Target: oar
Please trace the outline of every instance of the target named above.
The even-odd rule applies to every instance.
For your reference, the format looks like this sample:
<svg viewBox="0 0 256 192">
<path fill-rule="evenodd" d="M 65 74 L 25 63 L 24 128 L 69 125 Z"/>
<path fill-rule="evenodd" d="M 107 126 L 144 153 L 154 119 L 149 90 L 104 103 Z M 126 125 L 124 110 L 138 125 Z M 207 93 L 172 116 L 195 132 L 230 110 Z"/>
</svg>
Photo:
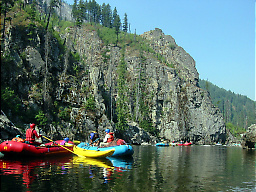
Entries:
<svg viewBox="0 0 256 192">
<path fill-rule="evenodd" d="M 78 140 L 73 140 L 73 143 L 78 144 L 82 142 Z"/>
<path fill-rule="evenodd" d="M 85 157 L 83 156 L 82 156 L 78 154 L 77 154 L 73 151 L 65 147 L 50 139 L 43 135 L 41 136 L 48 140 L 52 142 L 57 144 L 59 146 L 67 150 L 76 155 L 80 157 Z"/>
</svg>

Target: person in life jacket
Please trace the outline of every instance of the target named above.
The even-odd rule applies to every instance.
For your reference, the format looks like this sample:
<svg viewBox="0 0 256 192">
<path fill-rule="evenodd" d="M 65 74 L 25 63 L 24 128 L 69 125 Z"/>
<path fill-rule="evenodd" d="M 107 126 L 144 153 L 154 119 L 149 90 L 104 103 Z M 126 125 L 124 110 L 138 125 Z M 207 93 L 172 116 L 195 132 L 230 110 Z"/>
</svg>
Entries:
<svg viewBox="0 0 256 192">
<path fill-rule="evenodd" d="M 105 143 L 109 143 L 113 141 L 114 141 L 114 135 L 113 137 L 114 133 L 109 131 L 111 130 L 110 129 L 106 129 L 105 132 L 106 133 L 105 137 L 103 141 Z"/>
<path fill-rule="evenodd" d="M 100 139 L 98 133 L 96 131 L 92 131 L 90 134 L 90 145 L 99 146 L 100 142 Z"/>
<path fill-rule="evenodd" d="M 35 137 L 38 138 L 42 137 L 40 136 L 42 135 L 38 135 L 36 129 L 35 131 L 35 126 L 37 126 L 33 123 L 31 124 L 30 125 L 30 129 L 27 129 L 26 132 L 26 140 L 25 142 L 29 144 L 38 145 L 42 144 L 40 143 L 35 141 Z"/>
<path fill-rule="evenodd" d="M 20 135 L 18 135 L 11 140 L 13 141 L 20 142 L 24 142 L 24 141 L 21 137 L 20 139 Z"/>
<path fill-rule="evenodd" d="M 66 145 L 64 144 L 69 142 L 69 138 L 67 137 L 65 138 L 64 139 L 60 144 L 61 145 Z"/>
</svg>

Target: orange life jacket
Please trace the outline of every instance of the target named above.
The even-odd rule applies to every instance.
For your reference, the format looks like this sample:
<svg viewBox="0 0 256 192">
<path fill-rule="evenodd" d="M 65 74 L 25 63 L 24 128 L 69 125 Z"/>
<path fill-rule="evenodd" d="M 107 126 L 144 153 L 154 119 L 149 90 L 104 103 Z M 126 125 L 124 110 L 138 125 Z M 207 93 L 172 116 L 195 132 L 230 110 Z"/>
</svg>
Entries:
<svg viewBox="0 0 256 192">
<path fill-rule="evenodd" d="M 111 135 L 110 136 L 107 140 L 108 143 L 114 141 L 114 137 L 113 134 L 115 133 L 111 132 L 107 134 Z"/>
<path fill-rule="evenodd" d="M 13 141 L 20 142 L 24 142 L 24 140 L 23 139 L 18 137 L 14 137 L 12 140 Z"/>
</svg>

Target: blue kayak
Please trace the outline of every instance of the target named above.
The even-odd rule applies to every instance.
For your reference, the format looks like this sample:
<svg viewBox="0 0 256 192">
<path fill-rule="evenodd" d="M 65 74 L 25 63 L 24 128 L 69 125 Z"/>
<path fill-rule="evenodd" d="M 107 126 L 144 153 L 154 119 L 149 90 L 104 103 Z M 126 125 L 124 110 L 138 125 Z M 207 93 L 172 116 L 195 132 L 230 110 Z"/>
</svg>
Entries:
<svg viewBox="0 0 256 192">
<path fill-rule="evenodd" d="M 162 143 L 157 143 L 156 146 L 169 146 L 169 144 L 168 143 L 164 143 L 160 142 Z"/>
<path fill-rule="evenodd" d="M 90 144 L 86 143 L 83 142 L 78 145 L 77 146 L 84 149 L 91 150 L 97 150 L 102 151 L 109 150 L 114 148 L 115 150 L 115 151 L 112 155 L 111 157 L 117 157 L 128 156 L 132 156 L 134 152 L 134 151 L 131 145 L 119 145 L 107 147 L 100 147 L 94 146 L 90 146 L 88 145 Z"/>
</svg>

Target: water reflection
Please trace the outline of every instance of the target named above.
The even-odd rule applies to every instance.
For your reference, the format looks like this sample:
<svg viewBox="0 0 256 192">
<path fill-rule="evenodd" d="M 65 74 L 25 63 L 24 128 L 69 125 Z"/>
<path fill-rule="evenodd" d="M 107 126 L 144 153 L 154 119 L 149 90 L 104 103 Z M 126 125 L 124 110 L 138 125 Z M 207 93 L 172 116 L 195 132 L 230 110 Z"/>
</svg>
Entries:
<svg viewBox="0 0 256 192">
<path fill-rule="evenodd" d="M 83 174 L 83 180 L 81 180 L 81 183 L 86 182 L 89 178 L 92 182 L 95 179 L 100 180 L 102 184 L 106 184 L 110 182 L 115 180 L 116 176 L 121 178 L 122 174 L 121 173 L 128 170 L 132 168 L 133 158 L 126 159 L 118 158 L 108 158 L 100 159 L 86 158 L 75 156 L 66 156 L 68 157 L 50 158 L 50 157 L 41 159 L 37 158 L 31 159 L 10 159 L 0 158 L 0 175 L 7 176 L 11 176 L 16 179 L 16 187 L 22 183 L 22 185 L 26 186 L 27 190 L 30 190 L 32 185 L 35 180 L 37 184 L 43 182 L 51 182 L 53 176 L 62 175 L 66 174 L 70 177 L 75 177 L 80 178 Z M 12 189 L 11 182 L 4 182 L 9 186 L 6 186 L 7 190 L 8 191 Z M 65 182 L 63 177 L 58 178 L 58 182 Z"/>
<path fill-rule="evenodd" d="M 110 181 L 110 177 L 112 174 L 114 170 L 114 167 L 111 161 L 105 158 L 101 159 L 91 158 L 86 158 L 74 156 L 73 161 L 74 166 L 75 168 L 77 164 L 80 167 L 78 168 L 83 168 L 80 166 L 88 167 L 89 169 L 89 178 L 92 179 L 96 177 L 97 177 L 98 173 L 102 172 L 103 177 L 104 181 L 105 184 L 109 182 Z M 102 168 L 102 170 L 96 169 L 98 168 Z"/>
<path fill-rule="evenodd" d="M 135 151 L 134 155 L 135 159 L 134 167 L 132 171 L 136 170 L 137 173 L 143 175 L 141 178 L 144 182 L 140 182 L 140 186 L 135 184 L 135 188 L 143 189 L 146 191 L 224 191 L 239 187 L 245 191 L 254 187 L 255 188 L 256 177 L 255 176 L 255 151 L 249 152 L 238 147 L 211 146 L 205 147 L 200 146 L 176 147 L 164 147 L 142 146 L 138 148 L 134 147 Z"/>
<path fill-rule="evenodd" d="M 22 183 L 27 187 L 25 188 L 30 188 L 30 186 L 35 179 L 42 179 L 45 175 L 49 175 L 53 173 L 56 174 L 67 174 L 70 161 L 72 158 L 72 156 L 65 156 L 67 157 L 55 158 L 41 158 L 43 159 L 33 158 L 31 159 L 25 158 L 17 160 L 12 158 L 13 159 L 7 158 L 9 159 L 1 158 L 0 161 L 0 165 L 1 175 L 11 175 L 18 180 L 21 178 L 22 179 Z M 53 165 L 57 166 L 57 169 L 53 169 Z"/>
<path fill-rule="evenodd" d="M 105 158 L 100 159 L 94 158 L 87 158 L 75 156 L 73 158 L 73 164 L 76 165 L 91 166 L 95 166 L 105 168 L 113 168 L 113 165 L 112 165 L 111 161 Z"/>
<path fill-rule="evenodd" d="M 132 169 L 133 159 L 132 157 L 125 158 L 119 157 L 107 157 L 107 159 L 108 159 L 112 162 L 114 169 L 110 172 L 106 170 L 105 170 L 104 174 L 105 173 L 106 182 L 104 183 L 108 183 L 108 182 L 113 180 L 122 178 L 123 174 L 122 173 L 131 169 Z"/>
<path fill-rule="evenodd" d="M 113 165 L 115 169 L 115 171 L 119 172 L 126 171 L 132 169 L 133 159 L 132 157 L 128 157 L 124 158 L 120 157 L 107 157 L 107 159 L 109 159 Z"/>
<path fill-rule="evenodd" d="M 24 160 L 10 160 L 0 159 L 1 191 L 14 191 L 16 187 L 21 191 L 25 191 L 24 188 L 29 187 L 27 190 L 36 191 L 103 191 L 144 191 L 151 192 L 160 191 L 173 191 L 177 192 L 182 191 L 253 191 L 256 185 L 255 168 L 256 152 L 244 150 L 238 147 L 210 146 L 177 146 L 173 147 L 137 146 L 133 146 L 134 150 L 133 158 L 126 159 L 122 158 L 91 159 L 87 158 L 80 158 L 72 155 L 68 157 Z"/>
</svg>

